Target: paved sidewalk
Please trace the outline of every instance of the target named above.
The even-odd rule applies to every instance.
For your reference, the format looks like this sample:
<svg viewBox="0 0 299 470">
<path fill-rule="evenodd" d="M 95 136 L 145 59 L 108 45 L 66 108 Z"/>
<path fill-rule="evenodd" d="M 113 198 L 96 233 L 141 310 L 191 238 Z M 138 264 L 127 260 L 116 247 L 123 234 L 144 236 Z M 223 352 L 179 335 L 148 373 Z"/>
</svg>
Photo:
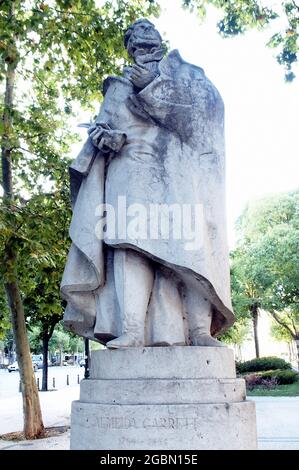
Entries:
<svg viewBox="0 0 299 470">
<path fill-rule="evenodd" d="M 62 434 L 58 436 L 49 438 L 41 439 L 34 441 L 21 441 L 17 442 L 13 441 L 0 441 L 0 451 L 3 450 L 69 450 L 70 444 L 70 431 Z"/>
<path fill-rule="evenodd" d="M 258 437 L 259 449 L 280 449 L 299 450 L 299 397 L 250 397 L 256 404 Z M 79 386 L 75 386 L 65 388 L 61 390 L 52 392 L 40 392 L 41 404 L 44 422 L 45 426 L 65 426 L 70 424 L 71 402 L 79 398 Z M 22 403 L 20 394 L 0 401 L 0 434 L 16 431 L 21 431 L 23 426 L 22 417 Z M 69 431 L 58 436 L 34 441 L 24 441 L 20 442 L 10 441 L 0 441 L 0 449 L 11 450 L 41 450 L 45 449 L 50 450 L 58 450 L 69 449 L 69 443 L 70 433 Z"/>
<path fill-rule="evenodd" d="M 299 450 L 299 397 L 249 397 L 250 400 L 254 400 L 256 404 L 258 439 L 259 449 L 286 450 Z"/>
<path fill-rule="evenodd" d="M 45 427 L 54 426 L 61 426 L 70 425 L 71 402 L 79 399 L 79 385 L 66 387 L 65 388 L 57 391 L 39 392 L 41 407 Z M 22 431 L 23 427 L 22 400 L 21 393 L 20 393 L 9 398 L 0 399 L 0 435 L 3 434 L 16 431 Z"/>
</svg>

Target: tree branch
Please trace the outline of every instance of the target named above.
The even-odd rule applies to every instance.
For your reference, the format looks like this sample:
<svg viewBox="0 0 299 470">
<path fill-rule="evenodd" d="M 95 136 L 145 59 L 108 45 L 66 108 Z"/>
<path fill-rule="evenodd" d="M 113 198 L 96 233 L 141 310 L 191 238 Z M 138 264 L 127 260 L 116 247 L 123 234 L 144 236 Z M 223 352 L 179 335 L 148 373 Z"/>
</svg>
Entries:
<svg viewBox="0 0 299 470">
<path fill-rule="evenodd" d="M 48 338 L 50 339 L 52 337 L 54 330 L 54 329 L 56 325 L 59 321 L 59 318 L 55 316 L 55 317 L 52 318 L 52 322 L 48 333 Z"/>
<path fill-rule="evenodd" d="M 291 334 L 291 335 L 293 339 L 296 335 L 296 330 L 294 333 L 291 329 L 285 322 L 283 322 L 275 312 L 270 312 L 270 313 L 277 322 L 278 323 L 282 326 Z"/>
<path fill-rule="evenodd" d="M 297 330 L 294 320 L 293 316 L 292 315 L 289 317 L 292 323 L 294 330 L 295 334 L 297 334 Z"/>
</svg>

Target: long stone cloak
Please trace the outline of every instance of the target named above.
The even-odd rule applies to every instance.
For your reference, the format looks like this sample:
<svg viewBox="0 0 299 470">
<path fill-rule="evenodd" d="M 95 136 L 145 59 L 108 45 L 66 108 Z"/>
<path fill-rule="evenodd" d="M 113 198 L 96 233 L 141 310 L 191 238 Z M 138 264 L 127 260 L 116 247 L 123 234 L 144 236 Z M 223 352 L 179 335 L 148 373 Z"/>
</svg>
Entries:
<svg viewBox="0 0 299 470">
<path fill-rule="evenodd" d="M 119 153 L 107 164 L 88 141 L 70 168 L 74 208 L 70 232 L 72 243 L 61 286 L 63 296 L 68 302 L 64 320 L 68 328 L 92 339 L 96 331 L 97 339 L 104 343 L 111 338 L 121 334 L 121 319 L 115 296 L 113 273 L 113 248 L 122 247 L 136 250 L 177 275 L 197 281 L 213 304 L 212 334 L 216 334 L 230 326 L 234 319 L 231 307 L 228 250 L 226 239 L 225 193 L 224 109 L 221 96 L 200 68 L 184 62 L 177 51 L 172 51 L 159 65 L 160 75 L 140 92 L 136 92 L 128 77 L 131 68 L 126 69 L 123 77 L 109 77 L 104 84 L 105 97 L 97 120 L 123 132 L 127 135 L 126 143 Z M 124 223 L 117 212 L 120 195 L 125 199 L 127 206 L 138 203 L 149 209 L 152 204 L 200 205 L 203 210 L 201 220 L 201 246 L 195 250 L 186 250 L 186 239 L 171 239 L 132 238 L 123 233 L 110 237 L 109 220 L 107 216 L 108 229 L 104 235 L 104 243 L 96 236 L 95 229 L 99 220 L 97 206 L 105 201 L 116 209 L 116 229 Z M 167 291 L 167 280 L 158 273 L 149 307 L 146 328 L 147 345 L 155 343 L 157 336 L 160 343 L 175 344 L 181 335 L 176 327 L 171 335 L 171 325 L 180 321 L 180 313 L 174 311 L 173 306 L 177 299 L 173 293 L 164 302 L 162 293 Z M 165 338 L 161 337 L 162 330 Z"/>
</svg>

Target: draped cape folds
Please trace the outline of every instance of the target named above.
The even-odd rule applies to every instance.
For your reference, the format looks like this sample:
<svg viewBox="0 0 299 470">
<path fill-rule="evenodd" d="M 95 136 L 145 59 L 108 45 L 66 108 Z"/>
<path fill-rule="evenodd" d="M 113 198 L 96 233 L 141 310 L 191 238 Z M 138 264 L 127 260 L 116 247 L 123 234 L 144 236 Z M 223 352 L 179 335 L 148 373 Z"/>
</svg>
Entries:
<svg viewBox="0 0 299 470">
<path fill-rule="evenodd" d="M 161 266 L 162 274 L 157 274 L 146 320 L 146 345 L 152 345 L 159 326 L 159 336 L 164 333 L 166 344 L 174 344 L 177 338 L 172 337 L 172 324 L 183 320 L 174 306 L 174 300 L 158 295 L 163 275 L 163 269 L 173 273 L 179 285 L 179 279 L 183 278 L 197 283 L 211 302 L 213 307 L 212 334 L 219 334 L 235 321 L 231 306 L 228 249 L 226 238 L 225 195 L 224 108 L 220 94 L 200 68 L 183 61 L 176 49 L 159 63 L 159 74 L 150 84 L 140 91 L 136 90 L 129 79 L 131 68 L 126 66 L 122 77 L 108 77 L 104 83 L 104 100 L 96 121 L 126 134 L 126 141 L 121 150 L 108 161 L 92 144 L 89 137 L 75 161 L 70 166 L 71 187 L 73 214 L 70 228 L 71 246 L 62 280 L 61 291 L 67 303 L 64 320 L 66 326 L 80 335 L 94 339 L 103 343 L 121 334 L 121 321 L 115 293 L 113 269 L 113 253 L 115 248 L 128 248 L 139 252 L 152 260 L 156 267 Z M 120 197 L 125 207 L 144 207 L 148 218 L 151 205 L 177 204 L 181 207 L 191 205 L 201 208 L 199 245 L 193 250 L 184 238 L 172 237 L 168 239 L 128 236 L 125 229 L 124 212 L 119 210 Z M 110 218 L 107 210 L 106 230 L 99 234 L 100 206 L 105 202 L 115 208 L 115 218 Z"/>
</svg>

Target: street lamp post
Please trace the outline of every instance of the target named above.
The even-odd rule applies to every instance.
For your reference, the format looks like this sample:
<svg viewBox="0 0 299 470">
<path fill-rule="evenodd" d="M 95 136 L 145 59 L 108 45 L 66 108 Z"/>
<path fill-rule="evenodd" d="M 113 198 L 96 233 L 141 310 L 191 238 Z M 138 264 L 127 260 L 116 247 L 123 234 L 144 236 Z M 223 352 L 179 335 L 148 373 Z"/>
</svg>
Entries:
<svg viewBox="0 0 299 470">
<path fill-rule="evenodd" d="M 85 367 L 84 378 L 87 379 L 88 379 L 90 375 L 89 366 L 89 339 L 87 338 L 85 338 Z"/>
</svg>

